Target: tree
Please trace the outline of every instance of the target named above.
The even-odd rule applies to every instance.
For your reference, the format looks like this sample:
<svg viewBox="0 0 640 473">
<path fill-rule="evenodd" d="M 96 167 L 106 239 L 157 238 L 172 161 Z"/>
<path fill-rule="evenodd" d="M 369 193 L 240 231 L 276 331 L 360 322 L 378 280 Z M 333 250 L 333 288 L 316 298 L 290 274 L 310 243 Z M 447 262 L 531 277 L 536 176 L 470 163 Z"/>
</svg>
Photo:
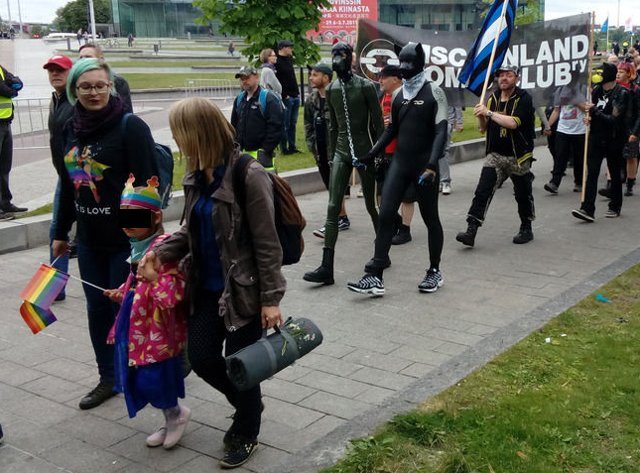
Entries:
<svg viewBox="0 0 640 473">
<path fill-rule="evenodd" d="M 297 64 L 302 65 L 316 62 L 320 59 L 318 46 L 306 38 L 305 33 L 310 30 L 317 30 L 321 17 L 321 8 L 331 8 L 330 0 L 280 0 L 276 2 L 272 0 L 195 0 L 193 5 L 202 9 L 204 16 L 198 20 L 203 24 L 215 19 L 221 20 L 221 32 L 244 37 L 248 45 L 242 52 L 252 60 L 259 55 L 260 51 L 265 48 L 275 48 L 279 40 L 287 39 L 295 42 L 295 59 Z"/>
<path fill-rule="evenodd" d="M 89 13 L 88 0 L 73 0 L 68 3 L 56 11 L 56 17 L 53 23 L 59 31 L 74 32 L 81 28 L 87 29 L 89 22 Z M 111 5 L 109 0 L 94 0 L 94 10 L 96 23 L 111 23 Z"/>
</svg>

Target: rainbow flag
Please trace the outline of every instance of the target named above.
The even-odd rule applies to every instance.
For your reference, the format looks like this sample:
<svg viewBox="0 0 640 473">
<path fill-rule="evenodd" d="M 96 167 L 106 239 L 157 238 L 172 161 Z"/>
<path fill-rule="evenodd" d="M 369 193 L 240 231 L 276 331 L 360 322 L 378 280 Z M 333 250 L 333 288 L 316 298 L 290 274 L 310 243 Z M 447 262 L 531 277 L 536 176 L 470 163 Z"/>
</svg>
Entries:
<svg viewBox="0 0 640 473">
<path fill-rule="evenodd" d="M 41 264 L 37 272 L 20 294 L 21 299 L 32 304 L 42 310 L 48 311 L 55 299 L 65 286 L 66 283 L 70 276 L 61 272 L 45 264 Z"/>
<path fill-rule="evenodd" d="M 36 334 L 44 328 L 57 320 L 53 313 L 49 310 L 34 305 L 26 301 L 20 306 L 20 314 L 33 333 Z"/>
</svg>

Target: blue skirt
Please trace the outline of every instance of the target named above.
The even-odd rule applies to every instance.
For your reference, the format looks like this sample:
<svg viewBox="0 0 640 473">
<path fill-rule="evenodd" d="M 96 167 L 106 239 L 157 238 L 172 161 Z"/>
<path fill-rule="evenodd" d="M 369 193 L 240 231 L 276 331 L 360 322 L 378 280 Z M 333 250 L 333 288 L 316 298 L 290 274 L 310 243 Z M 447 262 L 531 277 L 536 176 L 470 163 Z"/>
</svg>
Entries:
<svg viewBox="0 0 640 473">
<path fill-rule="evenodd" d="M 129 326 L 131 309 L 134 295 L 134 291 L 129 291 L 124 298 L 117 321 L 115 332 L 115 385 L 114 389 L 124 394 L 129 417 L 133 418 L 143 408 L 148 404 L 160 409 L 166 409 L 174 407 L 178 404 L 178 398 L 185 398 L 185 391 L 181 357 L 177 356 L 160 362 L 130 368 L 128 362 Z"/>
</svg>

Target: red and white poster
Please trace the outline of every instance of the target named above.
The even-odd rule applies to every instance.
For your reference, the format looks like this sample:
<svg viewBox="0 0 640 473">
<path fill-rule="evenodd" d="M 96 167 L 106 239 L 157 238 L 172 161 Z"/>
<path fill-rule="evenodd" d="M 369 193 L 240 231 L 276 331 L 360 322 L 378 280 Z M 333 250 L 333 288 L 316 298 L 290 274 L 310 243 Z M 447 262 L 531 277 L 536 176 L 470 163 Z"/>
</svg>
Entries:
<svg viewBox="0 0 640 473">
<path fill-rule="evenodd" d="M 317 31 L 312 30 L 308 32 L 308 37 L 318 42 L 333 43 L 336 38 L 349 44 L 355 44 L 357 29 L 357 24 L 359 19 L 378 20 L 378 0 L 330 0 L 332 7 L 322 10 L 322 18 Z"/>
</svg>

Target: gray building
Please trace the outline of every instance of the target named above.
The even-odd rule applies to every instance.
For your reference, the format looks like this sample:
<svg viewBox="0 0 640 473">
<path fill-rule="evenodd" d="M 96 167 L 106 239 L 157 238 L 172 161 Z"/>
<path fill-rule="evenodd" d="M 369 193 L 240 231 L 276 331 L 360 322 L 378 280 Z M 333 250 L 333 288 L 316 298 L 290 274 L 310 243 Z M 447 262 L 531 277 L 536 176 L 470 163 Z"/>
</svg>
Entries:
<svg viewBox="0 0 640 473">
<path fill-rule="evenodd" d="M 121 36 L 126 36 L 130 33 L 137 37 L 184 37 L 190 34 L 196 36 L 205 36 L 211 33 L 216 34 L 218 28 L 217 23 L 205 26 L 198 24 L 195 20 L 202 16 L 202 12 L 193 6 L 191 0 L 111 0 L 114 26 L 115 31 Z"/>
</svg>

